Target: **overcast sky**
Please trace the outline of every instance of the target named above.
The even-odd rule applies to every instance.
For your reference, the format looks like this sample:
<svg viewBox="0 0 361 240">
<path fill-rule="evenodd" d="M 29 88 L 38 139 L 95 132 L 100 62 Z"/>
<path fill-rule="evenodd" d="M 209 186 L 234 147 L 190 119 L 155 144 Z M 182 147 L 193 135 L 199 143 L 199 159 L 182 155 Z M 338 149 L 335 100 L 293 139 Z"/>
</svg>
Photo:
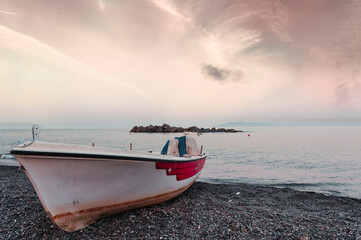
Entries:
<svg viewBox="0 0 361 240">
<path fill-rule="evenodd" d="M 210 125 L 231 121 L 257 121 L 305 119 L 318 119 L 361 120 L 361 1 L 317 0 L 292 0 L 278 1 L 254 0 L 222 1 L 216 0 L 178 1 L 156 0 L 75 0 L 0 0 L 0 104 L 1 122 L 34 122 L 47 125 L 82 125 L 125 126 L 141 124 L 199 124 Z"/>
</svg>

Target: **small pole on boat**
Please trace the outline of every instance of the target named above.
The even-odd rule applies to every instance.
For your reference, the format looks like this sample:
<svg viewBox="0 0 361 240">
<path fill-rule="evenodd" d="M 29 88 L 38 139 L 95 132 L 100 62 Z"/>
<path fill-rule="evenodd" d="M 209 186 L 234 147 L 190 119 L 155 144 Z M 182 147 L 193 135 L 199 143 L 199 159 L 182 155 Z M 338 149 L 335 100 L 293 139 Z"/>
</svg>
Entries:
<svg viewBox="0 0 361 240">
<path fill-rule="evenodd" d="M 40 135 L 40 126 L 38 124 L 34 124 L 32 128 L 33 141 L 39 140 L 40 138 L 39 133 Z"/>
<path fill-rule="evenodd" d="M 130 143 L 130 150 L 132 150 L 132 143 Z"/>
<path fill-rule="evenodd" d="M 200 155 L 202 155 L 203 147 L 203 145 L 201 145 Z"/>
</svg>

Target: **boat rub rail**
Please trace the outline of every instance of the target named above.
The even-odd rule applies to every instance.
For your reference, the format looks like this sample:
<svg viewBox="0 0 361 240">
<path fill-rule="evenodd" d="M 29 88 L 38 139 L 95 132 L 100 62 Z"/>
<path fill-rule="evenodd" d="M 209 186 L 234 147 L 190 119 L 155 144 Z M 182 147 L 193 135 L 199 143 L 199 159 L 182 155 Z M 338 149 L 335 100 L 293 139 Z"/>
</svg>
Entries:
<svg viewBox="0 0 361 240">
<path fill-rule="evenodd" d="M 56 152 L 34 151 L 12 150 L 9 152 L 13 155 L 37 156 L 58 157 L 67 157 L 70 159 L 78 158 L 80 160 L 104 160 L 102 159 L 109 160 L 128 160 L 137 161 L 160 162 L 167 162 L 171 163 L 178 162 L 192 162 L 204 159 L 208 156 L 204 155 L 189 158 L 179 157 L 175 157 L 169 158 L 163 157 L 163 159 L 155 157 L 154 158 L 148 157 L 134 156 L 124 155 L 113 155 L 97 154 L 75 153 Z"/>
</svg>

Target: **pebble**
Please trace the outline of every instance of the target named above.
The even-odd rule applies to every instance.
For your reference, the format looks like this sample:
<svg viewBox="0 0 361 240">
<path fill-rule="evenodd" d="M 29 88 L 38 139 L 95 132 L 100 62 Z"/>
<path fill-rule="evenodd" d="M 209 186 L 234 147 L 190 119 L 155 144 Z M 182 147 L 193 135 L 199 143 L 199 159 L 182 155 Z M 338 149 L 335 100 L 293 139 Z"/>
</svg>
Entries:
<svg viewBox="0 0 361 240">
<path fill-rule="evenodd" d="M 361 239 L 361 200 L 342 197 L 328 196 L 321 194 L 309 192 L 301 192 L 293 190 L 244 184 L 236 184 L 230 185 L 195 182 L 190 189 L 174 199 L 161 204 L 133 210 L 106 217 L 79 231 L 68 233 L 53 225 L 43 208 L 30 182 L 24 173 L 16 167 L 0 166 L 0 239 L 166 239 L 357 239 Z"/>
</svg>

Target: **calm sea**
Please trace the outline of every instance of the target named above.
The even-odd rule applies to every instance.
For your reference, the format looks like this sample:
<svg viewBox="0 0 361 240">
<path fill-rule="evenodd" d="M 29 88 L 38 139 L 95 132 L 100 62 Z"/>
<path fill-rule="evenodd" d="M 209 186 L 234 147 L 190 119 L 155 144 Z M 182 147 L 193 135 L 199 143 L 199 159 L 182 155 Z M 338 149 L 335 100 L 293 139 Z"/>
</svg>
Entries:
<svg viewBox="0 0 361 240">
<path fill-rule="evenodd" d="M 280 187 L 288 187 L 300 190 L 314 191 L 334 195 L 361 198 L 361 126 L 319 127 L 266 127 L 242 128 L 248 132 L 240 133 L 208 133 L 195 137 L 208 156 L 206 164 L 199 180 L 214 183 L 248 183 Z M 45 141 L 90 145 L 94 142 L 96 146 L 124 149 L 128 149 L 131 142 L 134 150 L 160 151 L 167 140 L 182 134 L 150 134 L 144 133 L 130 134 L 127 129 L 91 130 L 53 130 L 47 129 L 40 132 L 40 140 Z M 0 130 L 0 162 L 6 164 L 14 162 L 8 154 L 13 147 L 22 140 L 31 139 L 31 130 Z"/>
</svg>

